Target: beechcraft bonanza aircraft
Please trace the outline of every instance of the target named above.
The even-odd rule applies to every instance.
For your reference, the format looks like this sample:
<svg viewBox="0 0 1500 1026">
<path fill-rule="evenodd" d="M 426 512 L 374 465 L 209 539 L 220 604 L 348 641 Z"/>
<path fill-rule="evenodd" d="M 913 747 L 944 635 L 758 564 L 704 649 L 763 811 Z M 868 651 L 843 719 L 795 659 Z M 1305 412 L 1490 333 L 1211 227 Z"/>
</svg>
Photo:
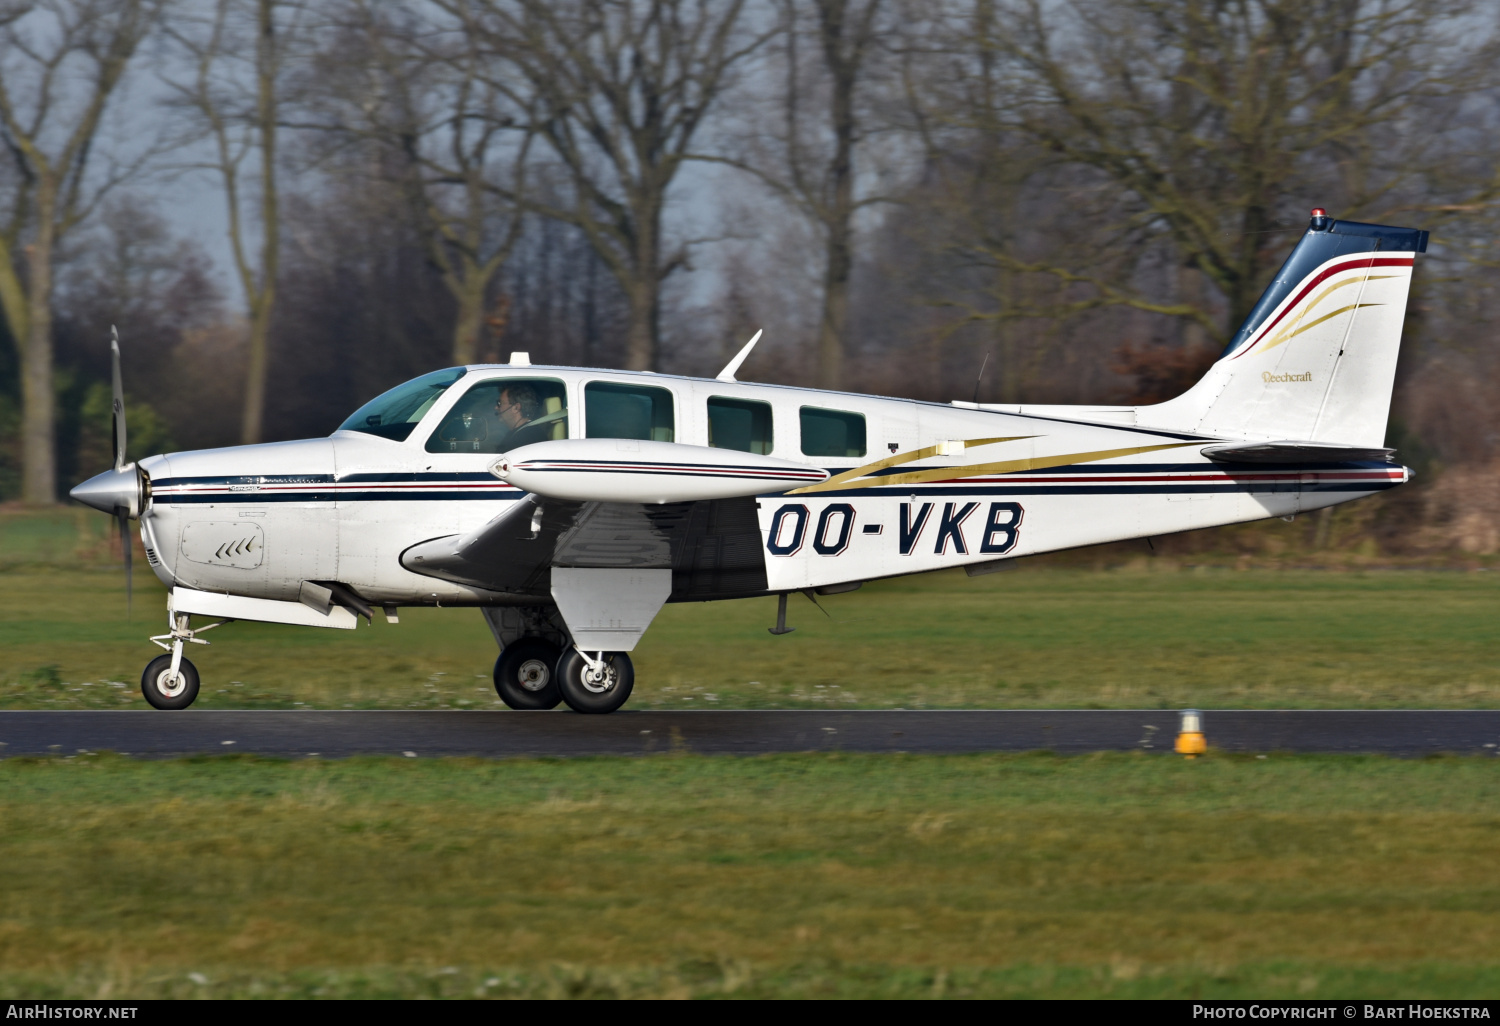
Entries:
<svg viewBox="0 0 1500 1026">
<path fill-rule="evenodd" d="M 1219 360 L 1196 385 L 1174 400 L 1147 406 L 950 405 L 740 382 L 733 377 L 755 339 L 713 380 L 591 369 L 533 366 L 519 353 L 508 364 L 450 368 L 421 376 L 369 401 L 327 438 L 158 455 L 127 466 L 118 344 L 114 345 L 116 467 L 72 489 L 74 499 L 138 524 L 148 561 L 168 590 L 169 633 L 151 639 L 164 650 L 142 675 L 143 694 L 156 709 L 184 709 L 199 693 L 199 675 L 182 651 L 204 631 L 235 619 L 351 629 L 379 606 L 393 624 L 402 605 L 479 607 L 501 648 L 493 677 L 499 696 L 512 708 L 612 712 L 626 701 L 634 684 L 630 653 L 665 602 L 779 595 L 776 634 L 784 633 L 787 594 L 849 592 L 868 580 L 959 566 L 978 574 L 1029 554 L 1299 513 L 1360 498 L 1410 479 L 1383 441 L 1414 257 L 1426 250 L 1426 231 L 1333 220 L 1317 208 L 1307 231 Z"/>
</svg>

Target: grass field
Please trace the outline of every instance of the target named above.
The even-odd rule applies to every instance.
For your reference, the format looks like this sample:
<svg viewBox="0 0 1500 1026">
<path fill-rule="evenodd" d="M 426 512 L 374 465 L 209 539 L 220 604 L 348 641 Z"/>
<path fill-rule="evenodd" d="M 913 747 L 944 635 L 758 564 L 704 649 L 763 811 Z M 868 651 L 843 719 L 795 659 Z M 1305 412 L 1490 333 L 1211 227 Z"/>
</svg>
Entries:
<svg viewBox="0 0 1500 1026">
<path fill-rule="evenodd" d="M 7 997 L 565 995 L 1410 997 L 1493 995 L 1500 986 L 1500 889 L 1493 866 L 1500 835 L 1500 760 L 1283 757 L 1182 759 L 1121 754 L 1069 759 L 1041 756 L 785 756 L 738 759 L 690 756 L 559 761 L 369 760 L 280 762 L 232 757 L 145 764 L 110 756 L 0 762 L 0 989 Z"/>
<path fill-rule="evenodd" d="M 1146 570 L 1052 569 L 1019 570 L 972 579 L 954 572 L 875 583 L 856 593 L 822 598 L 828 617 L 797 595 L 791 607 L 796 633 L 776 639 L 764 630 L 774 621 L 774 599 L 666 606 L 636 652 L 637 684 L 631 708 L 826 707 L 1495 707 L 1500 704 L 1500 575 L 1491 572 Z M 381 620 L 352 632 L 239 623 L 218 629 L 190 653 L 204 677 L 200 707 L 437 708 L 498 707 L 489 676 L 496 648 L 477 610 L 411 609 L 395 627 Z M 128 618 L 118 569 L 29 567 L 6 572 L 0 595 L 0 708 L 121 707 L 139 703 L 140 670 L 157 651 L 145 638 L 165 630 L 164 592 L 152 576 L 137 573 L 133 620 Z"/>
<path fill-rule="evenodd" d="M 277 761 L 234 756 L 145 763 L 105 754 L 0 763 L 0 996 L 30 998 L 256 996 L 1477 997 L 1500 991 L 1500 759 L 1460 758 L 1092 756 L 791 756 L 713 759 L 685 752 L 642 759 Z M 1493 572 L 1193 569 L 1146 560 L 1112 571 L 1033 566 L 977 579 L 946 573 L 881 583 L 823 601 L 830 617 L 794 598 L 792 636 L 771 638 L 773 600 L 666 607 L 637 652 L 636 708 L 820 707 L 1500 707 L 1500 643 L 1493 628 L 1500 587 Z M 101 518 L 0 517 L 0 709 L 140 706 L 138 675 L 164 622 L 162 588 L 138 565 L 132 620 Z M 201 707 L 493 708 L 493 642 L 475 610 L 403 610 L 401 623 L 341 632 L 236 623 L 193 652 L 205 678 Z"/>
</svg>

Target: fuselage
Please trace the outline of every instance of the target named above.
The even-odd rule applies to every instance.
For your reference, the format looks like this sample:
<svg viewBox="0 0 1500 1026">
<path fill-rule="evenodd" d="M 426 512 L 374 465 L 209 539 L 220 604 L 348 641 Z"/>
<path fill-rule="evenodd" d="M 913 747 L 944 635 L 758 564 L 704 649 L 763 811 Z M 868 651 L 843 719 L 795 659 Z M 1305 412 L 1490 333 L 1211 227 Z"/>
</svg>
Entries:
<svg viewBox="0 0 1500 1026">
<path fill-rule="evenodd" d="M 772 493 L 754 497 L 765 576 L 746 595 L 814 588 L 1258 519 L 1288 516 L 1362 497 L 1408 480 L 1407 468 L 1373 461 L 1294 466 L 1228 466 L 1201 455 L 1212 436 L 1136 426 L 1104 411 L 1050 407 L 1044 415 L 741 382 L 578 368 L 491 365 L 470 367 L 417 415 L 404 439 L 345 427 L 326 438 L 174 453 L 140 462 L 151 481 L 150 509 L 140 526 L 151 566 L 166 586 L 294 602 L 304 581 L 340 581 L 372 603 L 402 605 L 534 604 L 543 595 L 488 591 L 418 573 L 402 564 L 402 553 L 425 541 L 477 531 L 527 494 L 493 474 L 497 449 L 485 436 L 502 430 L 488 410 L 505 381 L 530 382 L 549 404 L 539 420 L 548 439 L 622 437 L 619 451 L 628 458 L 632 438 L 751 452 L 840 474 L 898 453 L 938 445 L 940 453 L 868 480 L 802 494 Z M 1030 470 L 1013 468 L 1028 461 L 1051 464 L 1070 454 L 1088 458 Z M 1000 438 L 979 448 L 946 443 Z"/>
</svg>

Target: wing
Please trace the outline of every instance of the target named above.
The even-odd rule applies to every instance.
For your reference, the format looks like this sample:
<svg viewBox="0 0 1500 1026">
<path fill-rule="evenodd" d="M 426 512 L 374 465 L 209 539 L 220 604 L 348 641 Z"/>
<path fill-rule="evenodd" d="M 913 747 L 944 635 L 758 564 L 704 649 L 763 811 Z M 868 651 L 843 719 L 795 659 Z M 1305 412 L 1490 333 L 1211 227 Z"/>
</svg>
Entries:
<svg viewBox="0 0 1500 1026">
<path fill-rule="evenodd" d="M 403 566 L 414 572 L 485 590 L 542 599 L 550 596 L 552 568 L 671 569 L 673 573 L 672 601 L 701 600 L 763 593 L 767 588 L 764 553 L 753 497 L 660 504 L 558 501 L 531 494 L 475 532 L 430 540 L 408 548 L 399 558 Z"/>
</svg>

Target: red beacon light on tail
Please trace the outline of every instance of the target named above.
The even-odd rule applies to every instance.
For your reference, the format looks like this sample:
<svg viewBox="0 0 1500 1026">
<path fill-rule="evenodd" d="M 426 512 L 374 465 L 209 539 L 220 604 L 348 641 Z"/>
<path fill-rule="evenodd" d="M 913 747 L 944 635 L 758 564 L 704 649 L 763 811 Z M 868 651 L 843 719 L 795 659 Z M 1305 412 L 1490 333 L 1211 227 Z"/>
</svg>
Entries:
<svg viewBox="0 0 1500 1026">
<path fill-rule="evenodd" d="M 1320 207 L 1316 207 L 1311 210 L 1310 215 L 1311 216 L 1310 227 L 1313 230 L 1320 231 L 1324 230 L 1329 226 L 1330 220 L 1325 209 Z"/>
</svg>

